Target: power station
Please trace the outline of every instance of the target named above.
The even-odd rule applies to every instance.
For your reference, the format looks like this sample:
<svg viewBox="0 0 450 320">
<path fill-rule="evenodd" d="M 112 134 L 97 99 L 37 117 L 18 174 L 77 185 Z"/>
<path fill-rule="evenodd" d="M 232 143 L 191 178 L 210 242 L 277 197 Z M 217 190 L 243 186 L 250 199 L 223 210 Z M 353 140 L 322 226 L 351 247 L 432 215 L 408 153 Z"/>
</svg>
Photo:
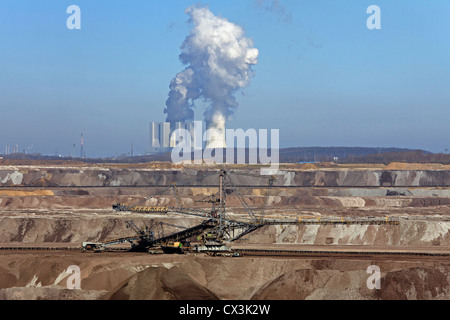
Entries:
<svg viewBox="0 0 450 320">
<path fill-rule="evenodd" d="M 185 122 L 150 122 L 149 130 L 150 146 L 149 153 L 151 154 L 171 152 L 171 151 L 182 139 L 179 134 L 178 129 L 184 130 L 189 133 L 191 141 L 190 142 L 191 149 L 201 149 L 204 147 L 203 140 L 203 122 L 199 121 L 187 121 Z"/>
</svg>

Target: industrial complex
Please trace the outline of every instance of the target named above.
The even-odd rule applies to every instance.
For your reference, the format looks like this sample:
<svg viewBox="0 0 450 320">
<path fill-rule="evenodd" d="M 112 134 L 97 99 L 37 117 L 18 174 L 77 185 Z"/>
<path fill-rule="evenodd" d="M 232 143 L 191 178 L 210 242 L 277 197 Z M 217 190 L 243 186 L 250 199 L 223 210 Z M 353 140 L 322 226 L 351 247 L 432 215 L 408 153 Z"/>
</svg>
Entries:
<svg viewBox="0 0 450 320">
<path fill-rule="evenodd" d="M 208 126 L 208 122 L 198 121 L 190 121 L 186 122 L 150 122 L 149 131 L 149 137 L 150 145 L 149 154 L 170 152 L 181 141 L 183 141 L 183 137 L 188 134 L 190 139 L 189 145 L 192 150 L 199 150 L 215 148 L 226 148 L 225 133 L 225 121 L 221 122 L 220 129 L 216 126 Z"/>
<path fill-rule="evenodd" d="M 202 122 L 198 121 L 193 121 L 189 122 L 176 122 L 172 123 L 168 122 L 151 122 L 149 130 L 150 144 L 149 154 L 170 152 L 179 142 L 179 137 L 176 133 L 177 129 L 186 130 L 190 135 L 191 139 L 190 144 L 193 149 L 203 149 L 204 146 L 203 141 L 203 129 Z"/>
<path fill-rule="evenodd" d="M 64 8 L 44 2 L 24 6 L 10 0 L 3 7 L 7 24 L 20 25 L 26 18 L 24 27 L 7 29 L 6 49 L 0 53 L 9 63 L 1 83 L 8 88 L 2 105 L 4 141 L 17 141 L 20 145 L 0 145 L 0 300 L 189 300 L 181 309 L 157 303 L 157 310 L 170 319 L 180 315 L 230 315 L 259 310 L 274 316 L 269 300 L 450 300 L 450 156 L 445 142 L 448 90 L 444 79 L 435 87 L 428 79 L 440 79 L 449 70 L 442 39 L 448 39 L 435 21 L 445 21 L 445 11 L 433 2 L 410 10 L 397 3 L 382 6 L 396 32 L 381 32 L 380 6 L 343 5 L 328 1 L 325 7 L 310 1 L 300 5 L 275 1 L 234 2 L 232 9 L 224 2 L 185 7 L 185 2 L 140 1 L 125 9 L 123 3 L 98 4 L 94 1 Z M 409 22 L 434 17 L 421 36 L 404 36 Z M 184 11 L 190 29 L 179 44 L 184 32 L 178 19 Z M 227 303 L 223 308 L 204 307 L 212 299 Z M 170 66 L 177 49 L 181 68 L 174 71 Z M 338 28 L 334 26 L 348 11 L 354 15 Z M 265 128 L 233 128 L 233 118 L 243 126 L 265 126 Z M 432 148 L 446 151 L 442 154 L 408 148 Z M 120 16 L 118 28 L 110 24 L 113 13 Z M 244 22 L 251 34 L 247 37 L 245 29 L 232 20 Z M 81 144 L 66 141 L 75 133 Z M 287 318 L 301 310 L 297 302 Z M 55 146 L 66 146 L 64 158 Z M 262 81 L 249 84 L 257 73 Z M 373 46 L 385 46 L 381 55 Z M 50 19 L 36 19 L 36 12 Z M 194 112 L 201 108 L 201 122 Z M 45 146 L 47 155 L 36 153 Z M 147 304 L 145 314 L 154 314 Z M 251 301 L 254 309 L 240 301 Z M 165 120 L 159 122 L 158 108 Z M 99 157 L 111 152 L 115 157 Z M 409 50 L 422 46 L 428 50 Z"/>
</svg>

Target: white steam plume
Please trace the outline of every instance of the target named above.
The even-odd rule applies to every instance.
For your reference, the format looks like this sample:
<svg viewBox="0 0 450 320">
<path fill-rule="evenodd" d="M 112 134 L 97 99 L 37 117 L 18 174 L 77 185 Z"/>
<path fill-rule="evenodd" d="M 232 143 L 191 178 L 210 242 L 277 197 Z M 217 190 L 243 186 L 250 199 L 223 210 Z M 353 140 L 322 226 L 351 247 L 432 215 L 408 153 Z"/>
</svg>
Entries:
<svg viewBox="0 0 450 320">
<path fill-rule="evenodd" d="M 196 99 L 203 98 L 209 105 L 204 114 L 206 123 L 211 127 L 223 126 L 223 119 L 228 120 L 232 117 L 238 105 L 234 93 L 248 84 L 252 75 L 251 67 L 257 64 L 258 50 L 254 48 L 252 40 L 245 37 L 243 29 L 223 18 L 215 16 L 208 8 L 193 6 L 184 11 L 190 16 L 189 21 L 193 27 L 181 47 L 180 61 L 188 67 L 176 75 L 170 84 L 170 92 L 166 104 L 167 122 L 193 121 L 193 108 Z"/>
</svg>

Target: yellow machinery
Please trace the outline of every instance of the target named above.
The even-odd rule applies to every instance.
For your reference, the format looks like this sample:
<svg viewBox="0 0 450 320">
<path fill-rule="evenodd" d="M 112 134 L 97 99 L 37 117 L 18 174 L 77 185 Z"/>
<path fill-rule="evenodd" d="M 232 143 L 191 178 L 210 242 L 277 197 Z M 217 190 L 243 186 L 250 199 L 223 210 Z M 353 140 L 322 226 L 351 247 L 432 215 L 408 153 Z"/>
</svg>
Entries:
<svg viewBox="0 0 450 320">
<path fill-rule="evenodd" d="M 126 211 L 138 213 L 166 213 L 169 211 L 168 207 L 156 207 L 140 206 L 117 203 L 113 205 L 113 209 L 116 211 Z"/>
</svg>

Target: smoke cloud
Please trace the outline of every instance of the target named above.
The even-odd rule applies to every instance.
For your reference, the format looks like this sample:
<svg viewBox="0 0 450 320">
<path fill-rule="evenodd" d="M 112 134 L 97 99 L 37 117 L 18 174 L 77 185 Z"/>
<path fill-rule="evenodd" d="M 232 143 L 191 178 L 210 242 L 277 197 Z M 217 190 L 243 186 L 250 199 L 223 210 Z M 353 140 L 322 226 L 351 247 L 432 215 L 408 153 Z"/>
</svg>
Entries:
<svg viewBox="0 0 450 320">
<path fill-rule="evenodd" d="M 215 16 L 208 8 L 204 7 L 193 6 L 186 9 L 185 13 L 189 15 L 189 21 L 193 26 L 181 47 L 180 61 L 187 67 L 176 75 L 170 84 L 170 90 L 164 111 L 167 115 L 167 122 L 191 121 L 195 118 L 193 110 L 196 99 L 202 99 L 209 105 L 203 115 L 209 127 L 217 127 L 221 132 L 225 120 L 230 120 L 239 105 L 234 95 L 236 91 L 248 85 L 253 73 L 251 67 L 257 64 L 258 49 L 254 48 L 252 40 L 245 37 L 243 28 L 228 21 L 227 19 Z"/>
</svg>

